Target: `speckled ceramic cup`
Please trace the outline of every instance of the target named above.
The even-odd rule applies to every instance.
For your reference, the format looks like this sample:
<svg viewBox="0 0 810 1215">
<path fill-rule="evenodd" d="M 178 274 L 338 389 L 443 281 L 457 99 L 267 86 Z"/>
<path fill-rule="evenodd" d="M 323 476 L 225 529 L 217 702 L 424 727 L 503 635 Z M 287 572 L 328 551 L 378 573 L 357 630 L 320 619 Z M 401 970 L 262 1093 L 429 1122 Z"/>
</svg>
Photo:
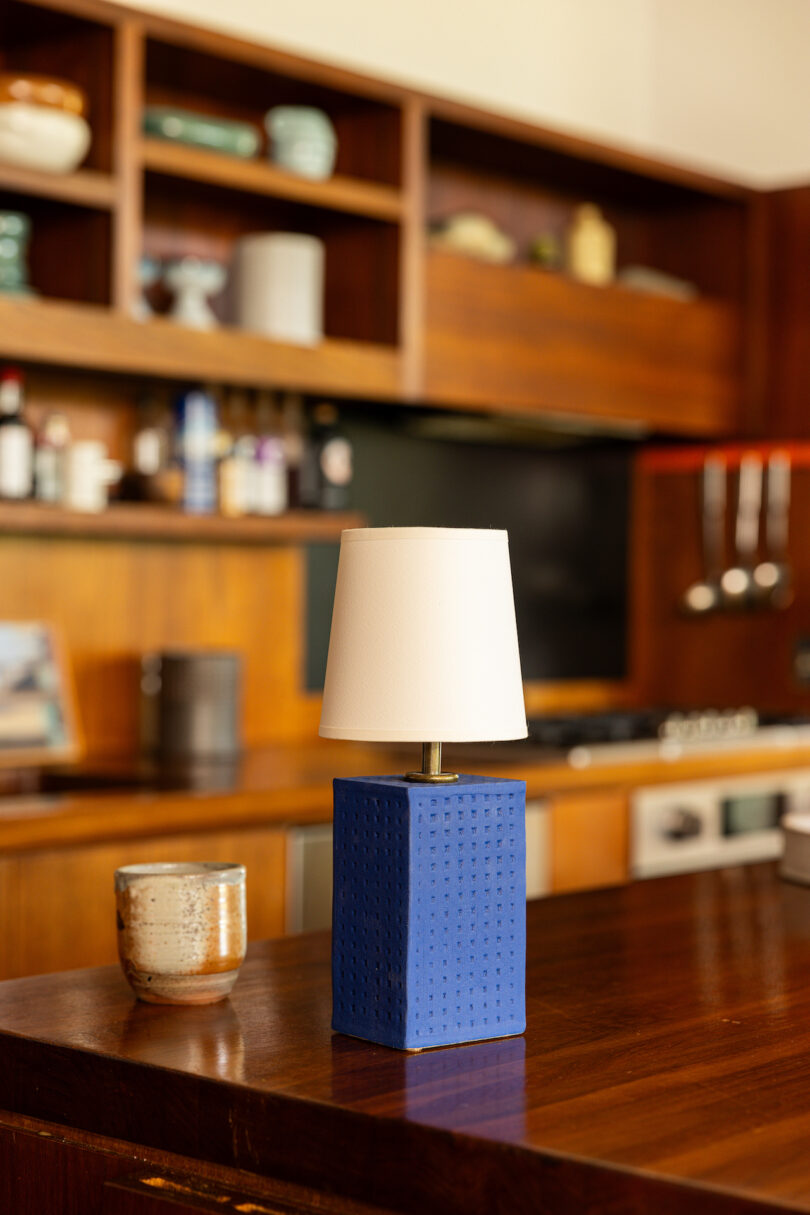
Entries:
<svg viewBox="0 0 810 1215">
<path fill-rule="evenodd" d="M 245 867 L 237 863 L 154 863 L 129 865 L 116 870 L 115 883 L 119 956 L 125 975 L 139 999 L 155 1003 L 198 1004 L 211 1003 L 225 998 L 234 986 L 246 949 Z"/>
</svg>

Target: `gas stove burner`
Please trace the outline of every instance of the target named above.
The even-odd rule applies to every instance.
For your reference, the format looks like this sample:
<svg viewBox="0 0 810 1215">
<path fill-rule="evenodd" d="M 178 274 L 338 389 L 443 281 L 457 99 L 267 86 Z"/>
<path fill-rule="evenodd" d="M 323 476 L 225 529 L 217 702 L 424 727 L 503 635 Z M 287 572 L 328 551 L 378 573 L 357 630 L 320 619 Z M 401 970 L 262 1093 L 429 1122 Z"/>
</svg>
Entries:
<svg viewBox="0 0 810 1215">
<path fill-rule="evenodd" d="M 659 709 L 639 711 L 616 711 L 599 714 L 569 715 L 533 719 L 529 724 L 529 738 L 533 744 L 561 749 L 653 740 L 677 743 L 695 743 L 748 738 L 754 735 L 759 725 L 759 716 L 753 708 L 718 710 L 670 711 Z M 783 724 L 786 719 L 772 720 L 768 724 Z"/>
<path fill-rule="evenodd" d="M 759 725 L 759 718 L 757 712 L 748 706 L 740 709 L 695 711 L 687 713 L 675 712 L 669 714 L 661 724 L 657 735 L 663 740 L 681 743 L 706 742 L 733 739 L 744 739 L 755 735 Z"/>
<path fill-rule="evenodd" d="M 658 738 L 661 727 L 667 716 L 664 711 L 646 710 L 642 711 L 616 711 L 598 714 L 571 715 L 537 718 L 529 721 L 529 740 L 536 745 L 565 750 L 577 746 L 599 745 Z"/>
</svg>

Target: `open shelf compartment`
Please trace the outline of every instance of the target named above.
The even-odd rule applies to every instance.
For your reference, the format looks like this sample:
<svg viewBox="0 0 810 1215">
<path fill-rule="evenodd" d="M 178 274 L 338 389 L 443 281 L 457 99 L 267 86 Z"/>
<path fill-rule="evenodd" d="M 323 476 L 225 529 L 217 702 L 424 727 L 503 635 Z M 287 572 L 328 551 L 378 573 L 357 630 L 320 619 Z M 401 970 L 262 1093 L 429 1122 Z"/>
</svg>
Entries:
<svg viewBox="0 0 810 1215">
<path fill-rule="evenodd" d="M 250 123 L 262 134 L 259 157 L 266 157 L 266 138 L 263 126 L 264 114 L 277 105 L 301 105 L 321 108 L 331 120 L 337 134 L 337 158 L 335 172 L 342 177 L 354 178 L 396 187 L 401 183 L 401 108 L 363 92 L 350 92 L 312 79 L 312 70 L 295 73 L 291 57 L 275 56 L 278 67 L 271 67 L 268 52 L 262 63 L 216 51 L 214 39 L 197 40 L 197 44 L 175 42 L 152 36 L 147 39 L 145 104 L 171 106 L 203 114 Z"/>
</svg>

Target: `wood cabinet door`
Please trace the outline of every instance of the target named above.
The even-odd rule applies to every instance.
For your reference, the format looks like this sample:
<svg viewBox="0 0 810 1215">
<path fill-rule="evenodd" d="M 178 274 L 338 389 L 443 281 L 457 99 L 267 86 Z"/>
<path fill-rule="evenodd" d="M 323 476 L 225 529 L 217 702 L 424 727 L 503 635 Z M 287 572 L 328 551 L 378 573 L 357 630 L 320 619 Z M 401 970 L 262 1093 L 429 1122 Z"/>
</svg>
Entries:
<svg viewBox="0 0 810 1215">
<path fill-rule="evenodd" d="M 627 794 L 621 790 L 597 790 L 555 797 L 549 804 L 551 827 L 551 891 L 558 892 L 600 887 L 624 883 L 628 880 L 628 825 L 629 809 Z"/>
<path fill-rule="evenodd" d="M 278 827 L 182 836 L 154 837 L 18 855 L 3 862 L 12 894 L 0 900 L 0 978 L 112 963 L 117 960 L 113 874 L 117 867 L 132 863 L 156 861 L 237 861 L 247 865 L 247 904 L 248 936 L 250 940 L 282 935 L 285 927 L 286 877 L 285 870 L 286 832 Z"/>
<path fill-rule="evenodd" d="M 426 281 L 425 395 L 430 402 L 457 407 L 484 407 L 516 412 L 551 412 L 641 423 L 655 430 L 691 435 L 727 434 L 738 426 L 740 335 L 733 307 L 722 301 L 699 299 L 688 303 L 646 295 L 617 287 L 597 288 L 528 266 L 492 266 L 453 254 L 432 252 L 427 260 Z"/>
</svg>

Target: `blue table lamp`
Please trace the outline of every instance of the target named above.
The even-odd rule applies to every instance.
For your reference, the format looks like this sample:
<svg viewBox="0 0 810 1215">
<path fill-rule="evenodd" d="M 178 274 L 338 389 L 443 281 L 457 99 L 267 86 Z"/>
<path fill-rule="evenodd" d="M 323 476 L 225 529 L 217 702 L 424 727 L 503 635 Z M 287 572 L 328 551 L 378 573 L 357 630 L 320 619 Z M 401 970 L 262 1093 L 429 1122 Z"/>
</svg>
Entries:
<svg viewBox="0 0 810 1215">
<path fill-rule="evenodd" d="M 415 527 L 348 530 L 342 533 L 320 732 L 326 738 L 422 743 L 422 770 L 399 775 L 334 780 L 333 1029 L 394 1048 L 414 1050 L 519 1034 L 525 1029 L 525 783 L 441 771 L 441 743 L 524 738 L 527 733 L 506 531 Z"/>
</svg>

